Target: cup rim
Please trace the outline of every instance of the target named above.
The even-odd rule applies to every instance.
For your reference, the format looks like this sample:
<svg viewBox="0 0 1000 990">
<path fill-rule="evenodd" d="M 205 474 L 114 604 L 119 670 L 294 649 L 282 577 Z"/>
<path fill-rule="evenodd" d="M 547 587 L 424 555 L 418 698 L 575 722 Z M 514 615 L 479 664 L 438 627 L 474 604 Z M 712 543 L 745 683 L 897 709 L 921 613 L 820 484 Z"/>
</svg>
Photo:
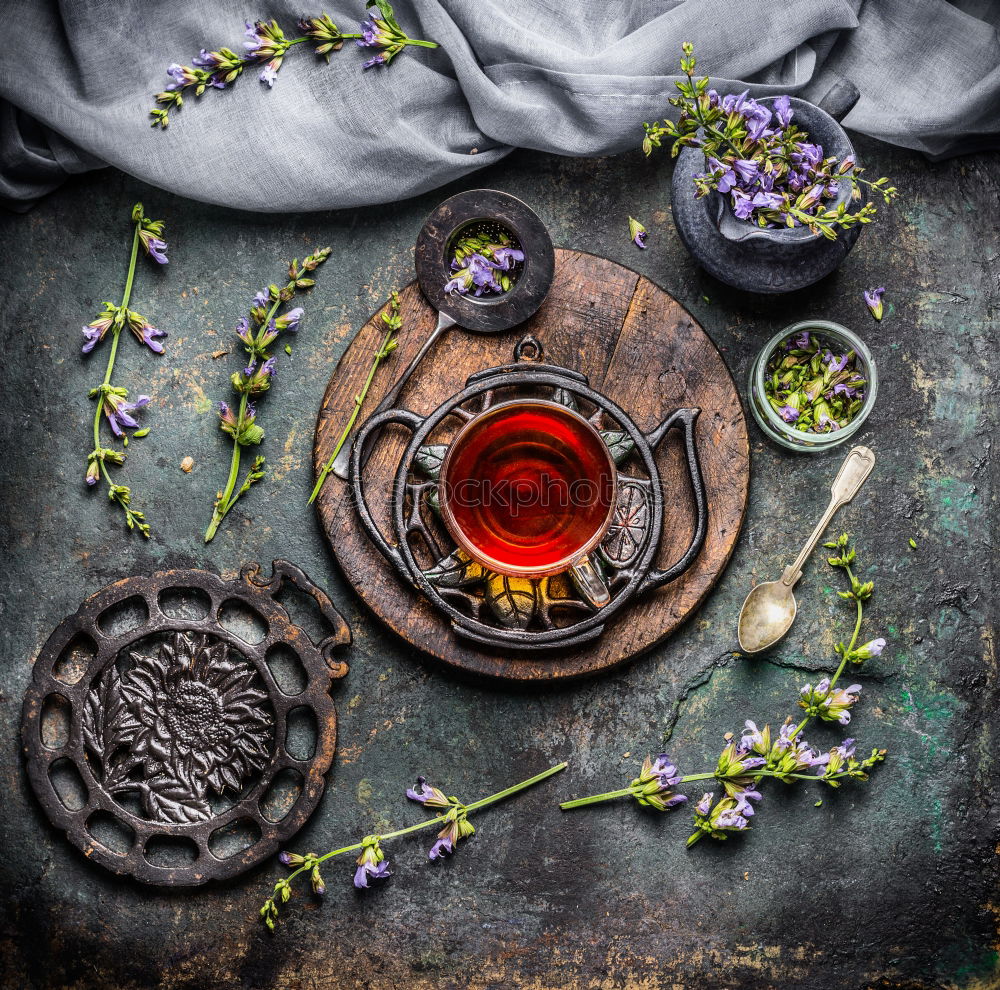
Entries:
<svg viewBox="0 0 1000 990">
<path fill-rule="evenodd" d="M 498 403 L 479 413 L 462 425 L 450 442 L 442 464 L 438 482 L 439 505 L 445 527 L 460 549 L 488 570 L 510 577 L 539 578 L 562 573 L 587 556 L 601 541 L 608 531 L 617 505 L 618 483 L 618 472 L 610 451 L 597 428 L 579 413 L 567 406 L 549 399 L 525 397 Z M 457 446 L 475 426 L 481 425 L 482 421 L 498 413 L 515 406 L 542 406 L 556 411 L 581 425 L 593 435 L 605 453 L 612 484 L 612 489 L 607 512 L 603 521 L 588 540 L 570 554 L 551 564 L 514 568 L 485 554 L 466 537 L 450 508 L 445 493 L 448 471 Z"/>
<path fill-rule="evenodd" d="M 820 318 L 802 320 L 787 326 L 771 337 L 761 349 L 751 368 L 751 405 L 762 427 L 766 424 L 759 419 L 763 416 L 768 428 L 779 435 L 773 438 L 791 449 L 821 451 L 837 446 L 858 432 L 870 414 L 874 406 L 878 387 L 878 379 L 875 359 L 867 344 L 852 330 L 836 322 Z M 771 356 L 784 340 L 800 331 L 809 329 L 840 339 L 858 354 L 865 367 L 868 386 L 864 402 L 854 419 L 845 428 L 827 433 L 812 433 L 798 430 L 783 420 L 772 408 L 766 398 L 764 387 L 765 371 Z"/>
</svg>

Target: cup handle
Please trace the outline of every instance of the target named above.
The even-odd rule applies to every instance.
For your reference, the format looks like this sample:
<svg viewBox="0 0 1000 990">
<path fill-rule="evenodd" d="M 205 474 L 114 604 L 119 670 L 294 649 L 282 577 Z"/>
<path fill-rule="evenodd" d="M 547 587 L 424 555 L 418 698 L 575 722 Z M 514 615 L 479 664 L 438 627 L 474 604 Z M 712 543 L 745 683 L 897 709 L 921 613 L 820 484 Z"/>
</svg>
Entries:
<svg viewBox="0 0 1000 990">
<path fill-rule="evenodd" d="M 349 479 L 352 492 L 359 517 L 364 527 L 380 552 L 399 570 L 403 577 L 409 580 L 409 572 L 398 546 L 390 544 L 377 525 L 364 496 L 361 461 L 366 451 L 366 442 L 369 436 L 376 432 L 389 422 L 396 422 L 415 432 L 423 422 L 423 417 L 404 409 L 389 409 L 382 412 L 374 414 L 366 420 L 354 441 L 351 454 Z"/>
<path fill-rule="evenodd" d="M 651 448 L 655 449 L 670 429 L 683 423 L 685 455 L 696 508 L 696 523 L 694 535 L 688 547 L 678 561 L 666 569 L 651 569 L 636 590 L 638 595 L 652 588 L 658 588 L 679 576 L 692 565 L 703 545 L 706 537 L 708 508 L 703 479 L 700 469 L 694 432 L 694 425 L 701 410 L 697 408 L 683 408 L 677 410 L 650 433 L 646 438 Z"/>
<path fill-rule="evenodd" d="M 594 565 L 590 555 L 585 555 L 569 567 L 571 577 L 577 589 L 593 607 L 599 608 L 609 603 L 611 599 L 610 591 Z"/>
</svg>

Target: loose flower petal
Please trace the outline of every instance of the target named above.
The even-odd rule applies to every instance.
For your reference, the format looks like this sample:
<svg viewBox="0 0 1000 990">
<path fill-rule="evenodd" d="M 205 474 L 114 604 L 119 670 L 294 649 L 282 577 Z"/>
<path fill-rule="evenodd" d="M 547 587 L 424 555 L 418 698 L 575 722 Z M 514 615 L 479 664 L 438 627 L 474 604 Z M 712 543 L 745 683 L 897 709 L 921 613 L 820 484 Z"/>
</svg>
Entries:
<svg viewBox="0 0 1000 990">
<path fill-rule="evenodd" d="M 876 321 L 881 321 L 884 311 L 884 307 L 882 297 L 885 291 L 885 287 L 880 287 L 870 290 L 865 290 L 863 294 L 865 302 Z"/>
</svg>

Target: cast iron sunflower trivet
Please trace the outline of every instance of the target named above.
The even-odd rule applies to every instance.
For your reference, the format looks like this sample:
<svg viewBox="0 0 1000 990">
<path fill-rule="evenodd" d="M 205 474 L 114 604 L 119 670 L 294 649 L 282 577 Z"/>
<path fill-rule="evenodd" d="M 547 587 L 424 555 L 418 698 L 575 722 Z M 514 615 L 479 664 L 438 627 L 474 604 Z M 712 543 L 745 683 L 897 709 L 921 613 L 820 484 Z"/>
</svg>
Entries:
<svg viewBox="0 0 1000 990">
<path fill-rule="evenodd" d="M 50 636 L 35 664 L 22 713 L 22 739 L 30 782 L 49 817 L 88 857 L 115 872 L 157 885 L 192 885 L 236 875 L 270 855 L 305 823 L 320 799 L 336 745 L 336 717 L 329 691 L 332 680 L 345 676 L 348 667 L 332 651 L 350 642 L 350 630 L 327 596 L 294 565 L 275 560 L 271 581 L 260 581 L 258 565 L 250 565 L 231 583 L 200 570 L 171 571 L 121 580 L 91 597 Z M 332 633 L 316 645 L 275 597 L 286 581 L 313 598 Z"/>
</svg>

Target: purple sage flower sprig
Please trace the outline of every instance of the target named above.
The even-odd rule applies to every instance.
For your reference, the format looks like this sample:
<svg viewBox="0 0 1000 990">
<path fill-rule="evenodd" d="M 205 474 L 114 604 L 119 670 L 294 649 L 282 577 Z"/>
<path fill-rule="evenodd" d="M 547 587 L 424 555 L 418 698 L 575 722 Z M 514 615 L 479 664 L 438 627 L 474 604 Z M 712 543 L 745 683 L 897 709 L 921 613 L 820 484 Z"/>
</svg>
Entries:
<svg viewBox="0 0 1000 990">
<path fill-rule="evenodd" d="M 681 784 L 713 780 L 721 789 L 721 797 L 716 801 L 715 791 L 704 792 L 693 808 L 695 831 L 686 839 L 689 847 L 707 836 L 719 840 L 748 830 L 762 796 L 760 784 L 771 777 L 787 785 L 804 780 L 839 788 L 846 779 L 867 780 L 869 769 L 886 758 L 886 750 L 875 748 L 865 759 L 857 759 L 855 741 L 851 738 L 821 754 L 803 738 L 802 732 L 813 718 L 845 725 L 850 721 L 850 709 L 857 703 L 861 689 L 857 683 L 846 688 L 836 687 L 848 663 L 859 664 L 882 653 L 886 640 L 877 638 L 858 647 L 864 603 L 873 593 L 873 582 L 860 583 L 850 567 L 856 556 L 845 533 L 836 541 L 825 545 L 839 553 L 829 559 L 830 565 L 844 570 L 852 588 L 838 594 L 856 604 L 856 621 L 851 639 L 834 647 L 841 660 L 834 675 L 801 689 L 799 703 L 807 714 L 797 725 L 789 716 L 774 735 L 768 724 L 759 729 L 756 723 L 747 719 L 739 739 L 729 732 L 713 771 L 682 775 L 666 754 L 646 759 L 639 775 L 628 787 L 561 803 L 560 808 L 567 810 L 630 796 L 643 806 L 664 812 L 688 800 L 675 789 Z"/>
<path fill-rule="evenodd" d="M 363 63 L 364 69 L 380 66 L 387 66 L 395 56 L 408 46 L 431 48 L 440 47 L 436 42 L 409 38 L 395 19 L 393 9 L 388 0 L 367 0 L 366 7 L 369 19 L 361 23 L 361 36 L 356 42 L 359 47 L 377 49 L 376 53 Z"/>
<path fill-rule="evenodd" d="M 369 0 L 365 8 L 369 18 L 361 24 L 359 33 L 343 33 L 327 14 L 299 19 L 297 26 L 302 35 L 288 38 L 276 20 L 246 21 L 242 54 L 224 46 L 212 51 L 204 49 L 191 59 L 191 65 L 171 64 L 166 71 L 170 82 L 155 98 L 156 106 L 148 112 L 152 118 L 151 126 L 167 129 L 170 111 L 182 109 L 186 92 L 200 98 L 208 88 L 226 89 L 236 82 L 246 69 L 259 70 L 258 80 L 269 88 L 273 86 L 286 55 L 293 46 L 313 43 L 315 53 L 329 61 L 332 53 L 341 49 L 346 40 L 355 40 L 358 46 L 377 49 L 377 53 L 363 63 L 363 68 L 386 65 L 407 46 L 438 48 L 437 42 L 409 38 L 396 21 L 392 8 L 386 0 Z"/>
<path fill-rule="evenodd" d="M 279 861 L 293 871 L 275 883 L 272 893 L 260 908 L 259 915 L 269 930 L 274 931 L 279 914 L 279 905 L 289 902 L 294 881 L 308 873 L 313 893 L 319 897 L 325 896 L 326 887 L 320 871 L 321 864 L 337 856 L 357 852 L 356 867 L 352 875 L 354 887 L 359 890 L 369 889 L 374 882 L 392 877 L 389 861 L 382 849 L 384 842 L 433 827 L 439 828 L 438 836 L 428 852 L 428 859 L 433 862 L 454 853 L 459 842 L 474 835 L 475 829 L 468 820 L 469 815 L 508 798 L 551 777 L 566 768 L 567 762 L 562 762 L 530 778 L 467 805 L 429 784 L 423 776 L 418 777 L 415 786 L 406 790 L 407 798 L 435 812 L 435 817 L 404 828 L 367 836 L 360 841 L 322 854 L 308 853 L 301 855 L 286 851 L 279 854 Z"/>
<path fill-rule="evenodd" d="M 720 94 L 709 86 L 709 78 L 694 79 L 695 59 L 691 42 L 682 44 L 681 70 L 687 78 L 676 83 L 680 95 L 670 98 L 670 104 L 679 109 L 678 120 L 645 124 L 644 152 L 648 155 L 666 139 L 673 139 L 672 153 L 675 157 L 683 146 L 701 149 L 707 170 L 695 176 L 695 196 L 699 198 L 714 190 L 726 197 L 735 216 L 763 228 L 808 227 L 813 233 L 834 241 L 840 230 L 872 222 L 878 209 L 869 202 L 852 213 L 841 195 L 844 185 L 850 186 L 852 204 L 861 198 L 860 186 L 865 185 L 888 205 L 899 191 L 885 177 L 869 182 L 852 154 L 840 160 L 829 155 L 793 122 L 794 112 L 787 94 L 777 97 L 769 107 L 749 97 L 747 91 L 740 94 Z"/>
<path fill-rule="evenodd" d="M 121 303 L 103 302 L 101 311 L 94 320 L 82 328 L 84 340 L 82 352 L 89 355 L 110 335 L 111 341 L 104 377 L 100 385 L 90 390 L 89 397 L 97 402 L 93 422 L 93 449 L 87 456 L 86 484 L 94 488 L 103 477 L 107 485 L 108 499 L 122 509 L 129 530 L 137 530 L 148 539 L 151 534 L 144 513 L 131 507 L 131 488 L 114 483 L 108 468 L 122 466 L 127 456 L 126 451 L 104 446 L 101 436 L 102 417 L 124 448 L 129 445 L 129 430 L 133 438 L 142 438 L 149 433 L 149 428 L 141 428 L 135 415 L 150 403 L 150 396 L 140 395 L 130 402 L 128 389 L 111 384 L 121 332 L 126 328 L 143 344 L 155 353 L 162 354 L 164 349 L 160 341 L 167 333 L 155 328 L 141 314 L 129 308 L 140 248 L 159 265 L 168 264 L 167 245 L 163 239 L 164 222 L 146 217 L 141 203 L 136 203 L 132 211 L 133 235 L 128 273 Z"/>
<path fill-rule="evenodd" d="M 234 330 L 247 355 L 247 366 L 231 376 L 232 387 L 240 399 L 235 409 L 223 401 L 218 404 L 219 428 L 234 441 L 230 471 L 225 487 L 217 493 L 211 521 L 204 537 L 206 543 L 213 539 L 222 521 L 239 499 L 264 477 L 266 460 L 263 455 L 256 456 L 240 487 L 236 487 L 239 480 L 243 447 L 259 446 L 265 435 L 257 420 L 257 398 L 270 390 L 275 374 L 276 359 L 269 350 L 283 332 L 296 332 L 304 312 L 299 306 L 278 315 L 278 309 L 292 300 L 296 292 L 311 289 L 316 284 L 311 275 L 329 256 L 331 248 L 322 248 L 306 257 L 301 263 L 295 258 L 289 265 L 287 283 L 282 287 L 271 283 L 255 295 L 249 310 L 249 316 L 240 318 Z"/>
</svg>

